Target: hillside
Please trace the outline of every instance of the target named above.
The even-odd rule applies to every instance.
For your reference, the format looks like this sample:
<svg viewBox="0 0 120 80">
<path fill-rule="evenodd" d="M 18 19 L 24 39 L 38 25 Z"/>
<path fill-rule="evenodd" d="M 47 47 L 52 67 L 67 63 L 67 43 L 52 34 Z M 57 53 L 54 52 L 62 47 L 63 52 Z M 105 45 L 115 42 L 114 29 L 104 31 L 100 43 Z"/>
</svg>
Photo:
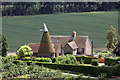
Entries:
<svg viewBox="0 0 120 80">
<path fill-rule="evenodd" d="M 117 29 L 118 25 L 118 13 L 116 12 L 87 12 L 85 13 L 76 13 L 60 14 L 44 15 L 26 16 L 19 16 L 7 17 L 3 17 L 3 21 L 2 25 L 3 29 L 3 34 L 7 35 L 9 46 L 10 50 L 15 50 L 19 48 L 22 45 L 29 43 L 40 43 L 41 35 L 42 37 L 42 32 L 40 32 L 40 28 L 43 28 L 43 23 L 46 23 L 47 27 L 48 26 L 50 34 L 53 35 L 71 35 L 71 34 L 74 29 L 77 33 L 77 35 L 85 36 L 89 36 L 92 41 L 93 39 L 95 47 L 105 47 L 105 45 L 107 41 L 105 37 L 106 31 L 107 30 L 109 29 L 111 25 Z"/>
</svg>

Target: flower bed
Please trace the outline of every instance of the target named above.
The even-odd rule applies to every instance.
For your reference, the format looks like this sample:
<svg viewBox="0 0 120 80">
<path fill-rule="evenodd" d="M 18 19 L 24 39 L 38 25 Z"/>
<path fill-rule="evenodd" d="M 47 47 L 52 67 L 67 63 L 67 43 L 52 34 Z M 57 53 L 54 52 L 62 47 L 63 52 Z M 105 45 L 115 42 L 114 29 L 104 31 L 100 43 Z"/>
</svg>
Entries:
<svg viewBox="0 0 120 80">
<path fill-rule="evenodd" d="M 99 59 L 99 63 L 104 63 L 105 61 L 105 59 Z"/>
</svg>

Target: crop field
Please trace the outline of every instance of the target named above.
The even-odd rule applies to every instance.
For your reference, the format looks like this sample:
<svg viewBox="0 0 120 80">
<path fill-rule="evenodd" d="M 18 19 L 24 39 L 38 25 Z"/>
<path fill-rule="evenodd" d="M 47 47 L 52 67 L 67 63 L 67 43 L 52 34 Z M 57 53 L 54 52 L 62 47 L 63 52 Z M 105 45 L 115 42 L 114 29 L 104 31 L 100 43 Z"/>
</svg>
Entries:
<svg viewBox="0 0 120 80">
<path fill-rule="evenodd" d="M 110 27 L 111 25 L 117 29 L 118 25 L 118 12 L 87 12 L 83 13 L 75 13 L 57 14 L 42 15 L 26 16 L 19 16 L 3 17 L 2 20 L 2 28 L 3 34 L 7 36 L 9 47 L 10 50 L 17 50 L 19 47 L 28 43 L 40 43 L 40 42 L 42 35 L 43 32 L 39 30 L 43 28 L 43 23 L 47 23 L 45 24 L 49 27 L 48 28 L 51 36 L 52 35 L 71 35 L 73 30 L 77 32 L 77 35 L 84 36 L 89 36 L 90 38 L 94 43 L 94 47 L 105 47 L 105 45 L 107 42 L 106 37 L 105 39 L 106 32 Z"/>
</svg>

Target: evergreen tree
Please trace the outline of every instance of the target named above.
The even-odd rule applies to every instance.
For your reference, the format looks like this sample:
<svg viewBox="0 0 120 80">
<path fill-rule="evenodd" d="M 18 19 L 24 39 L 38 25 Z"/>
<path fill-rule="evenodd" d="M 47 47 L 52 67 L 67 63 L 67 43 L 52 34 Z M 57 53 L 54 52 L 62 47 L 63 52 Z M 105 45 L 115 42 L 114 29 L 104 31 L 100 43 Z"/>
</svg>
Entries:
<svg viewBox="0 0 120 80">
<path fill-rule="evenodd" d="M 111 26 L 109 31 L 108 29 L 106 33 L 106 37 L 108 41 L 108 44 L 107 42 L 106 47 L 109 49 L 107 50 L 114 49 L 116 44 L 117 44 L 119 40 L 119 36 L 116 32 L 116 29 Z"/>
<path fill-rule="evenodd" d="M 6 57 L 6 56 L 8 52 L 8 48 L 7 37 L 6 37 L 2 35 L 2 44 L 1 42 L 2 46 L 2 56 L 5 57 Z"/>
<path fill-rule="evenodd" d="M 113 51 L 114 54 L 116 54 L 116 56 L 120 56 L 120 40 L 117 45 L 116 46 L 116 47 Z"/>
</svg>

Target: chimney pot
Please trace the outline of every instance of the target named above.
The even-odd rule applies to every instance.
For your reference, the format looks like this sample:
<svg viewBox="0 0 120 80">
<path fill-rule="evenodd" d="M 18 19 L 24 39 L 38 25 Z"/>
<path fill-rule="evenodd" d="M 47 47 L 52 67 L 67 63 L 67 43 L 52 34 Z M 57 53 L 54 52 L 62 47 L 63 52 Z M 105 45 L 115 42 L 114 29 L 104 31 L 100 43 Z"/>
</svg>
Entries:
<svg viewBox="0 0 120 80">
<path fill-rule="evenodd" d="M 76 37 L 76 31 L 72 31 L 72 37 Z"/>
</svg>

